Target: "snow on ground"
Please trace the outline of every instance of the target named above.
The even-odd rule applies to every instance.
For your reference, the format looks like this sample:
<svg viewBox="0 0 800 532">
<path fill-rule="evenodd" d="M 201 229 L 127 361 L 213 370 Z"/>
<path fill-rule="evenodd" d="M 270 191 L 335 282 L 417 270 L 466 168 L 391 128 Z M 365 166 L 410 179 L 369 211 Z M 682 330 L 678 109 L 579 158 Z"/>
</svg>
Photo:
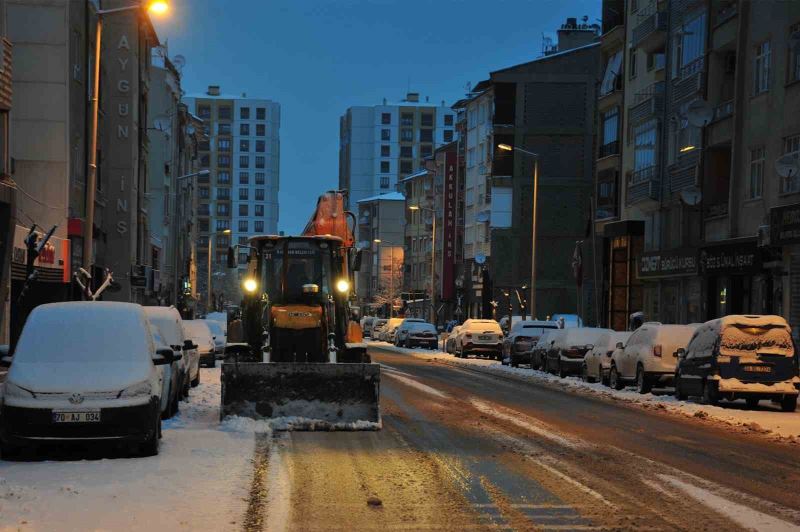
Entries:
<svg viewBox="0 0 800 532">
<path fill-rule="evenodd" d="M 455 366 L 460 366 L 501 375 L 512 375 L 519 378 L 540 383 L 544 382 L 571 390 L 599 395 L 614 400 L 619 400 L 652 410 L 661 410 L 676 414 L 718 422 L 733 426 L 749 432 L 759 433 L 800 443 L 800 409 L 793 413 L 781 412 L 777 405 L 773 405 L 768 401 L 761 401 L 757 410 L 747 410 L 744 401 L 728 402 L 722 401 L 719 406 L 710 406 L 691 401 L 679 401 L 672 394 L 671 389 L 666 389 L 661 393 L 638 394 L 632 387 L 619 391 L 598 383 L 586 383 L 576 376 L 563 379 L 551 374 L 526 368 L 514 368 L 502 365 L 499 361 L 477 358 L 460 359 L 440 351 L 433 351 L 399 348 L 384 342 L 373 342 L 370 344 L 386 349 L 409 354 L 415 357 L 443 362 Z"/>
<path fill-rule="evenodd" d="M 160 455 L 147 458 L 110 458 L 56 461 L 0 462 L 0 531 L 97 530 L 190 530 L 194 529 L 225 530 L 240 528 L 252 477 L 253 432 L 261 428 L 245 422 L 229 421 L 221 425 L 219 421 L 220 369 L 202 369 L 201 385 L 191 390 L 189 401 L 181 403 L 181 412 L 174 419 L 164 421 Z"/>
</svg>

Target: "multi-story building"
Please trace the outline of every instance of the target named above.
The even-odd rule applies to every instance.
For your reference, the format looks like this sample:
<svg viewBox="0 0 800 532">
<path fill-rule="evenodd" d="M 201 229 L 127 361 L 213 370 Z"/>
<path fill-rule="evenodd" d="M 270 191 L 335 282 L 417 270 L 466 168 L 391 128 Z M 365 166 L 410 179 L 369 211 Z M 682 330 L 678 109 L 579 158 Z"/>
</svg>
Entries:
<svg viewBox="0 0 800 532">
<path fill-rule="evenodd" d="M 435 257 L 433 283 L 435 291 L 433 305 L 435 311 L 434 320 L 438 325 L 454 318 L 458 304 L 457 284 L 458 266 L 463 260 L 464 216 L 463 207 L 464 193 L 463 180 L 459 179 L 458 150 L 458 142 L 454 141 L 436 149 L 433 160 L 434 174 L 434 207 L 436 222 L 436 232 L 434 246 Z"/>
<path fill-rule="evenodd" d="M 6 37 L 6 25 L 5 0 L 0 0 L 0 240 L 0 297 L 0 342 L 8 343 L 8 338 L 10 306 L 8 295 L 10 288 L 10 264 L 12 247 L 7 244 L 13 242 L 15 226 L 15 208 L 16 190 L 10 177 L 10 156 L 9 147 L 10 125 L 10 115 L 13 91 L 12 82 L 12 44 Z"/>
<path fill-rule="evenodd" d="M 212 300 L 219 307 L 220 301 L 237 302 L 240 298 L 239 276 L 243 273 L 246 253 L 242 250 L 239 275 L 229 275 L 225 266 L 228 246 L 244 245 L 251 236 L 258 234 L 277 234 L 280 155 L 280 107 L 278 103 L 267 99 L 248 98 L 246 94 L 238 95 L 222 94 L 219 86 L 211 85 L 206 93 L 190 95 L 184 99 L 192 112 L 204 120 L 208 141 L 201 142 L 200 151 L 201 167 L 210 169 L 210 177 L 199 184 L 198 224 L 199 228 L 198 246 L 199 290 L 204 301 Z M 208 263 L 220 282 L 212 281 L 212 297 L 208 298 L 207 279 L 216 277 L 208 275 Z M 211 249 L 210 262 L 207 249 Z"/>
<path fill-rule="evenodd" d="M 590 216 L 590 199 L 593 180 L 593 149 L 596 82 L 600 75 L 600 49 L 596 39 L 599 28 L 568 19 L 558 32 L 560 44 L 536 60 L 490 73 L 490 78 L 477 84 L 469 98 L 455 105 L 466 113 L 464 248 L 464 286 L 467 316 L 491 316 L 494 302 L 500 301 L 504 290 L 519 289 L 530 283 L 532 179 L 534 159 L 522 153 L 499 150 L 496 145 L 506 144 L 539 154 L 539 177 L 537 247 L 548 251 L 537 256 L 537 314 L 541 317 L 557 312 L 576 312 L 594 321 L 594 293 L 590 238 L 586 231 Z M 576 282 L 570 266 L 580 242 L 585 240 L 583 247 L 584 274 Z"/>
<path fill-rule="evenodd" d="M 363 198 L 393 191 L 400 180 L 420 169 L 425 158 L 430 157 L 438 146 L 453 141 L 455 137 L 454 122 L 454 112 L 447 106 L 420 101 L 418 93 L 408 93 L 404 101 L 393 103 L 385 101 L 380 105 L 350 107 L 340 119 L 339 188 L 348 192 L 348 205 L 353 207 Z"/>
<path fill-rule="evenodd" d="M 427 316 L 430 306 L 430 296 L 433 281 L 431 251 L 433 236 L 434 181 L 435 175 L 432 163 L 430 168 L 424 168 L 401 179 L 397 187 L 405 197 L 405 214 L 403 218 L 404 230 L 404 266 L 403 291 L 407 293 L 406 300 L 419 301 L 412 309 L 415 314 Z"/>
<path fill-rule="evenodd" d="M 370 313 L 389 314 L 389 305 L 397 299 L 402 289 L 404 250 L 403 245 L 403 230 L 405 199 L 401 192 L 388 193 L 362 199 L 357 203 L 358 229 L 361 240 L 360 245 L 366 255 L 362 261 L 360 270 L 357 274 L 356 294 L 359 304 Z"/>
</svg>

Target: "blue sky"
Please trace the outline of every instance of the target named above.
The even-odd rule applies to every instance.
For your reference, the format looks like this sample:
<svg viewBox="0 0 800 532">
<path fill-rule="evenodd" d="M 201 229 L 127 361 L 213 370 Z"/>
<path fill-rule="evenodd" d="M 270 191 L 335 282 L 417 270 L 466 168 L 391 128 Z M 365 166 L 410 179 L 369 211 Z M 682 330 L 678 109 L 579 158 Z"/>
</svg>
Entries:
<svg viewBox="0 0 800 532">
<path fill-rule="evenodd" d="M 589 16 L 589 24 L 600 19 L 600 0 L 465 0 L 461 1 L 429 0 L 172 0 L 169 17 L 154 21 L 161 39 L 168 43 L 170 57 L 180 53 L 188 59 L 183 71 L 183 89 L 188 93 L 203 91 L 210 84 L 220 84 L 223 92 L 273 99 L 282 105 L 281 141 L 280 229 L 292 234 L 301 230 L 311 213 L 317 194 L 338 187 L 338 152 L 339 118 L 349 106 L 379 104 L 384 97 L 395 101 L 404 97 L 409 87 L 434 102 L 446 101 L 448 105 L 463 96 L 466 83 L 484 80 L 490 71 L 528 61 L 540 55 L 543 32 L 554 37 L 556 29 L 569 17 Z"/>
</svg>

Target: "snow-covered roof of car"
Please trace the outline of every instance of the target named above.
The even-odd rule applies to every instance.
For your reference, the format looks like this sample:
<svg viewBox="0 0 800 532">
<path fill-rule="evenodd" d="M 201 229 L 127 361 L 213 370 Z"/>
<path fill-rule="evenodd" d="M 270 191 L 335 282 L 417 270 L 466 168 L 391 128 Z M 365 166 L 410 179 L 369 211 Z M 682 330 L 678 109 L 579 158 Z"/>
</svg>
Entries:
<svg viewBox="0 0 800 532">
<path fill-rule="evenodd" d="M 790 327 L 783 317 L 775 315 L 729 315 L 724 317 L 708 321 L 704 325 L 721 329 L 731 326 L 740 326 L 763 327 L 767 326 L 776 327 Z"/>
<path fill-rule="evenodd" d="M 520 331 L 526 328 L 533 328 L 556 329 L 558 328 L 558 324 L 554 322 L 550 321 L 534 320 L 522 320 L 514 323 L 511 328 L 510 332 L 513 333 Z"/>
<path fill-rule="evenodd" d="M 584 346 L 590 344 L 594 345 L 599 341 L 602 335 L 612 332 L 612 330 L 603 328 L 577 327 L 571 328 L 563 329 L 560 334 L 556 335 L 554 345 L 562 347 Z"/>
<path fill-rule="evenodd" d="M 194 338 L 205 336 L 207 336 L 210 340 L 213 335 L 209 326 L 207 322 L 203 320 L 184 320 L 183 325 L 188 334 Z"/>
<path fill-rule="evenodd" d="M 610 330 L 600 336 L 594 345 L 605 350 L 612 349 L 615 347 L 618 342 L 626 343 L 628 339 L 633 333 L 632 331 L 616 331 Z"/>
</svg>

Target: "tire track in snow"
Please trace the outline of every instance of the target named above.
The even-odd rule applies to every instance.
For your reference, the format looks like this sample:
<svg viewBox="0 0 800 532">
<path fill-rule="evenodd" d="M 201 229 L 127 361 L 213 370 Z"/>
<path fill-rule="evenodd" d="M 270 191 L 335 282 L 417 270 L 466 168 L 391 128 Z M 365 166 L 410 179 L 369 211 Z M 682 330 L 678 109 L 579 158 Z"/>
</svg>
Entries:
<svg viewBox="0 0 800 532">
<path fill-rule="evenodd" d="M 443 399 L 448 399 L 450 396 L 441 391 L 424 384 L 412 378 L 407 377 L 405 373 L 399 372 L 394 370 L 386 369 L 384 371 L 386 375 L 394 379 L 418 390 Z"/>
</svg>

